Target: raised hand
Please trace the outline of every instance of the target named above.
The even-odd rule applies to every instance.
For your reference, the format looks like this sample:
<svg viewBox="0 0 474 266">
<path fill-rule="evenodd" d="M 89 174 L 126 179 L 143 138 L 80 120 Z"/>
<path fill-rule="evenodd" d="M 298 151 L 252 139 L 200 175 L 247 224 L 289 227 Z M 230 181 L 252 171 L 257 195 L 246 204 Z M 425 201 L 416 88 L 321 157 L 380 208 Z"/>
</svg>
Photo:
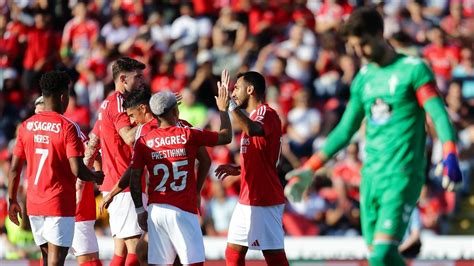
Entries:
<svg viewBox="0 0 474 266">
<path fill-rule="evenodd" d="M 218 94 L 219 95 L 215 96 L 217 106 L 219 110 L 220 111 L 225 112 L 228 110 L 229 106 L 229 99 L 230 101 L 229 93 L 228 89 L 229 77 L 227 70 L 222 71 L 222 79 L 223 81 L 217 83 L 218 87 Z"/>
<path fill-rule="evenodd" d="M 230 74 L 229 74 L 228 70 L 224 69 L 221 74 L 221 81 L 218 81 L 217 83 L 218 89 L 222 88 L 228 91 L 229 91 L 230 78 Z"/>
</svg>

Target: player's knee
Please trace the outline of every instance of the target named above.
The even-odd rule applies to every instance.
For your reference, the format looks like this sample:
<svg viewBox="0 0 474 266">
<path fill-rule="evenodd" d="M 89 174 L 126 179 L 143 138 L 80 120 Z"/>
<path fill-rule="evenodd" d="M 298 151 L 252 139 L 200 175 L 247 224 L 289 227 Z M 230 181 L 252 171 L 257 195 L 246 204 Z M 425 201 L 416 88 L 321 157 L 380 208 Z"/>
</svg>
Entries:
<svg viewBox="0 0 474 266">
<path fill-rule="evenodd" d="M 373 250 L 370 255 L 369 261 L 371 266 L 404 266 L 405 264 L 401 256 L 398 251 L 398 246 L 393 243 L 382 243 L 380 244 L 376 244 L 373 246 Z"/>
</svg>

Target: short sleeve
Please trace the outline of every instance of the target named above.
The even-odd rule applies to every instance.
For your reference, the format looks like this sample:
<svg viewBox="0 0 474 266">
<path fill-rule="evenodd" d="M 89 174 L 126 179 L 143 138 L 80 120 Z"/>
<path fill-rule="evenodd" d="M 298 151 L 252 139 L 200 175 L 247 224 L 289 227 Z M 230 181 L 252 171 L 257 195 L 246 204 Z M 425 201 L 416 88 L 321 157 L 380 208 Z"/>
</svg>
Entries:
<svg viewBox="0 0 474 266">
<path fill-rule="evenodd" d="M 121 129 L 128 126 L 131 127 L 132 127 L 132 125 L 130 121 L 130 119 L 125 112 L 117 112 L 117 113 L 113 115 L 112 120 L 114 125 L 117 132 Z"/>
<path fill-rule="evenodd" d="M 18 157 L 23 159 L 27 159 L 26 158 L 23 141 L 22 137 L 24 133 L 24 129 L 23 124 L 19 127 L 18 134 L 15 146 L 13 150 L 13 154 Z"/>
<path fill-rule="evenodd" d="M 66 154 L 67 158 L 77 157 L 81 157 L 84 156 L 84 143 L 83 136 L 84 136 L 77 125 L 71 123 L 67 125 L 66 130 L 65 138 L 66 144 Z"/>
<path fill-rule="evenodd" d="M 412 85 L 415 90 L 415 91 L 425 84 L 435 82 L 434 74 L 427 64 L 420 59 L 419 62 L 414 65 L 412 72 Z"/>
<path fill-rule="evenodd" d="M 279 127 L 279 123 L 277 123 L 278 119 L 279 119 L 275 113 L 269 112 L 267 111 L 266 106 L 265 106 L 258 109 L 256 110 L 257 114 L 254 120 L 255 121 L 261 123 L 263 127 L 264 134 L 265 136 L 269 136 L 272 132 L 275 129 Z"/>
<path fill-rule="evenodd" d="M 194 128 L 185 128 L 187 129 L 189 133 L 189 137 L 188 142 L 191 144 L 198 146 L 213 146 L 217 145 L 218 139 L 218 133 L 212 131 L 202 130 Z"/>
<path fill-rule="evenodd" d="M 96 120 L 96 121 L 92 130 L 91 133 L 97 136 L 100 136 L 100 120 Z"/>
<path fill-rule="evenodd" d="M 144 148 L 146 147 L 143 136 L 142 138 L 141 136 L 135 143 L 133 150 L 132 158 L 131 162 L 130 167 L 134 169 L 143 169 L 145 166 L 145 161 L 143 155 L 144 154 L 145 154 Z"/>
</svg>

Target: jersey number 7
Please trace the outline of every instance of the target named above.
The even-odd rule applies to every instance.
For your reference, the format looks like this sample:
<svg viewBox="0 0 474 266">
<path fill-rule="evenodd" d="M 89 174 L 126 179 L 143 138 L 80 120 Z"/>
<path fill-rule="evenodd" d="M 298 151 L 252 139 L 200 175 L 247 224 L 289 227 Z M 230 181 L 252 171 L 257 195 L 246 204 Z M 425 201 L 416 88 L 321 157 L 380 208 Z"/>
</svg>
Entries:
<svg viewBox="0 0 474 266">
<path fill-rule="evenodd" d="M 36 174 L 34 182 L 34 185 L 37 185 L 39 178 L 41 172 L 45 162 L 49 153 L 48 149 L 35 148 L 35 154 L 39 154 L 41 155 L 39 165 Z"/>
<path fill-rule="evenodd" d="M 172 173 L 175 181 L 170 184 L 170 188 L 174 191 L 178 192 L 183 190 L 186 186 L 186 182 L 188 173 L 188 171 L 181 171 L 177 168 L 179 167 L 188 165 L 188 160 L 184 160 L 180 161 L 172 162 Z M 170 170 L 168 166 L 164 164 L 156 164 L 153 168 L 153 172 L 154 176 L 158 176 L 159 171 L 162 170 L 163 172 L 163 176 L 161 181 L 155 189 L 155 191 L 162 192 L 166 192 L 166 186 L 165 186 L 170 174 Z M 178 186 L 176 183 L 181 177 L 182 179 L 181 185 Z"/>
</svg>

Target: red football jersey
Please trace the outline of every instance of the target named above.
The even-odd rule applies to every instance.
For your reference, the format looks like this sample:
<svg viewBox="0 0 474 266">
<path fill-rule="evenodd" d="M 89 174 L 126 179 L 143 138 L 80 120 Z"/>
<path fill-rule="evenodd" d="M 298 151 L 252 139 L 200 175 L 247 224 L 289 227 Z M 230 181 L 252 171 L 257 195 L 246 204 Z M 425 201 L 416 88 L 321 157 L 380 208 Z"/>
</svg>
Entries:
<svg viewBox="0 0 474 266">
<path fill-rule="evenodd" d="M 84 182 L 84 186 L 81 199 L 77 204 L 75 218 L 76 222 L 87 221 L 96 221 L 96 204 L 94 192 L 94 183 L 90 181 Z M 86 147 L 88 139 L 84 134 L 82 140 L 85 146 Z"/>
<path fill-rule="evenodd" d="M 45 111 L 33 116 L 21 124 L 19 128 L 17 140 L 14 150 L 14 155 L 27 160 L 27 167 L 26 176 L 28 181 L 27 196 L 27 207 L 28 215 L 43 216 L 75 216 L 76 206 L 75 188 L 76 178 L 70 169 L 69 158 L 76 157 L 84 155 L 84 147 L 81 137 L 84 137 L 77 125 L 61 115 L 55 112 Z"/>
<path fill-rule="evenodd" d="M 156 203 L 169 204 L 177 207 L 184 211 L 197 214 L 197 195 L 195 169 L 195 162 L 197 153 L 200 146 L 212 146 L 216 144 L 218 139 L 217 132 L 204 131 L 187 127 L 182 127 L 179 122 L 176 127 L 159 128 L 152 131 L 137 141 L 135 145 L 131 167 L 135 169 L 142 169 L 146 166 L 149 172 L 150 178 L 148 192 L 148 203 Z"/>
<path fill-rule="evenodd" d="M 264 136 L 250 137 L 243 132 L 241 142 L 241 187 L 239 201 L 242 204 L 256 206 L 268 206 L 272 205 L 283 204 L 285 200 L 284 198 L 283 189 L 278 177 L 277 170 L 281 149 L 281 138 L 282 134 L 281 127 L 281 122 L 276 112 L 266 104 L 262 104 L 250 114 L 250 119 L 258 122 L 262 124 L 264 132 Z"/>
<path fill-rule="evenodd" d="M 100 187 L 101 191 L 110 192 L 128 167 L 131 159 L 132 150 L 130 146 L 126 144 L 118 132 L 122 128 L 128 126 L 132 126 L 128 117 L 122 105 L 124 98 L 119 92 L 115 92 L 104 100 L 99 110 L 97 123 L 99 123 L 99 128 L 95 127 L 93 131 L 95 133 L 99 136 L 102 156 L 102 165 L 105 176 L 103 184 Z M 129 191 L 128 187 L 127 189 L 123 191 Z"/>
</svg>

